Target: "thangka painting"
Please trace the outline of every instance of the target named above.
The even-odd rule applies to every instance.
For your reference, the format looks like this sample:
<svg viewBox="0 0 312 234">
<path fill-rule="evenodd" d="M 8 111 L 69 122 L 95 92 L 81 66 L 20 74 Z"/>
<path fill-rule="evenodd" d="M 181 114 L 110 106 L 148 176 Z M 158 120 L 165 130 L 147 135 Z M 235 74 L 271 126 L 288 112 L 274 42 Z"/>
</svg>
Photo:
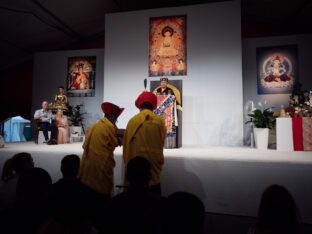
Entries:
<svg viewBox="0 0 312 234">
<path fill-rule="evenodd" d="M 150 77 L 157 76 L 172 76 L 187 75 L 186 43 L 186 15 L 182 16 L 178 16 L 162 17 L 150 18 L 149 46 L 149 69 L 148 69 Z"/>
<path fill-rule="evenodd" d="M 72 97 L 90 97 L 95 96 L 95 89 L 96 67 L 96 56 L 85 56 L 83 57 L 69 57 L 68 60 L 67 83 L 67 96 Z"/>
<path fill-rule="evenodd" d="M 297 45 L 286 45 L 288 46 L 268 47 L 257 48 L 257 72 L 258 94 L 285 94 L 292 93 L 293 87 L 296 82 L 297 82 L 298 78 L 297 53 Z"/>
</svg>

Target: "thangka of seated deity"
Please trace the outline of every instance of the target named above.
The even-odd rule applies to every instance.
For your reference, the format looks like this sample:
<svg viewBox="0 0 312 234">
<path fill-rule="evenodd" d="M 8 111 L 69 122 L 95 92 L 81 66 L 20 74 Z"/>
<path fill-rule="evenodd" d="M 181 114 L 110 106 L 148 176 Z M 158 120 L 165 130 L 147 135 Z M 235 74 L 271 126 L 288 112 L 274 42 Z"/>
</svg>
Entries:
<svg viewBox="0 0 312 234">
<path fill-rule="evenodd" d="M 169 26 L 167 26 L 162 29 L 161 34 L 163 38 L 162 37 L 162 42 L 159 50 L 157 54 L 158 56 L 163 57 L 172 57 L 178 55 L 178 51 L 175 47 L 173 38 L 174 30 Z"/>
<path fill-rule="evenodd" d="M 84 72 L 84 64 L 80 63 L 82 64 L 77 65 L 77 72 L 72 72 L 71 76 L 73 81 L 71 85 L 70 84 L 70 89 L 73 90 L 85 90 L 90 88 L 89 85 L 89 79 L 88 74 Z"/>
<path fill-rule="evenodd" d="M 290 78 L 287 74 L 287 72 L 282 60 L 279 56 L 275 56 L 271 61 L 270 67 L 269 70 L 269 74 L 263 79 L 267 82 L 273 82 L 286 81 L 290 80 Z"/>
</svg>

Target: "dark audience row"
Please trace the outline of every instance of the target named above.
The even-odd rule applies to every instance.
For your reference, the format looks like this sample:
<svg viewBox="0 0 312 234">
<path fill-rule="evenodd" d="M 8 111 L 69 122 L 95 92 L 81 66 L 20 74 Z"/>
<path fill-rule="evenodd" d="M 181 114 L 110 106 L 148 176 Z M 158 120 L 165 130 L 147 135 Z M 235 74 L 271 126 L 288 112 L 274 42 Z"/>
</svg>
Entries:
<svg viewBox="0 0 312 234">
<path fill-rule="evenodd" d="M 35 167 L 31 155 L 27 153 L 20 153 L 7 160 L 3 168 L 2 178 L 3 183 L 0 189 L 0 233 L 38 233 L 42 234 L 55 233 L 74 233 L 89 234 L 102 233 L 171 234 L 197 234 L 202 233 L 205 214 L 203 202 L 193 194 L 182 192 L 176 192 L 166 197 L 154 193 L 149 188 L 149 182 L 151 178 L 151 166 L 148 160 L 142 157 L 136 157 L 128 162 L 126 173 L 129 184 L 125 190 L 112 198 L 94 191 L 80 182 L 77 178 L 80 165 L 80 158 L 76 155 L 66 155 L 61 162 L 61 170 L 63 178 L 53 184 L 50 176 L 46 170 Z M 297 209 L 293 198 L 286 188 L 278 185 L 272 185 L 264 191 L 260 202 L 258 222 L 248 230 L 250 234 L 261 234 L 278 233 L 293 234 L 300 233 L 300 228 Z"/>
</svg>

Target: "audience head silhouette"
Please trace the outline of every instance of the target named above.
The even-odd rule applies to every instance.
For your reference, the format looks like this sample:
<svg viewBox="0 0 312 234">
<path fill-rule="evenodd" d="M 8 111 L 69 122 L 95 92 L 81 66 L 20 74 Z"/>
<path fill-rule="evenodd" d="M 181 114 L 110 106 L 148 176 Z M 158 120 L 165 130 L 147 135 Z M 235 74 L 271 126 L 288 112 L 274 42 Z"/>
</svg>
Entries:
<svg viewBox="0 0 312 234">
<path fill-rule="evenodd" d="M 46 199 L 49 192 L 52 184 L 52 180 L 48 172 L 41 168 L 33 168 L 26 171 L 21 175 L 17 184 L 17 188 L 16 191 L 17 195 L 17 199 L 21 201 L 32 202 L 30 201 L 34 202 L 41 201 Z"/>
<path fill-rule="evenodd" d="M 128 161 L 126 171 L 126 175 L 129 185 L 128 190 L 113 197 L 111 203 L 111 209 L 109 213 L 109 226 L 111 230 L 106 233 L 121 233 L 128 234 L 126 233 L 147 234 L 154 234 L 159 233 L 160 229 L 161 216 L 163 205 L 163 199 L 149 191 L 148 183 L 151 179 L 151 166 L 149 160 L 141 156 L 136 156 Z"/>
<path fill-rule="evenodd" d="M 299 221 L 297 215 L 297 210 L 295 202 L 292 196 L 288 190 L 284 187 L 279 185 L 272 185 L 263 192 L 261 199 L 259 210 L 259 228 L 266 230 L 270 230 L 276 233 L 299 233 Z"/>
<path fill-rule="evenodd" d="M 16 154 L 13 157 L 7 160 L 6 161 L 3 167 L 2 177 L 2 181 L 6 182 L 7 181 L 16 174 L 20 174 L 26 170 L 30 168 L 33 168 L 34 165 L 33 160 L 31 156 L 31 154 L 24 152 Z"/>
<path fill-rule="evenodd" d="M 129 161 L 127 165 L 126 176 L 129 182 L 131 187 L 147 187 L 149 182 L 151 178 L 151 166 L 148 160 L 143 157 L 139 156 L 135 157 Z"/>
<path fill-rule="evenodd" d="M 176 192 L 168 196 L 167 203 L 167 209 L 165 221 L 164 228 L 166 234 L 173 234 L 178 233 L 176 234 L 190 233 L 194 234 L 201 233 L 203 227 L 205 210 L 204 206 L 202 202 L 198 197 L 193 194 L 185 192 Z"/>
<path fill-rule="evenodd" d="M 61 171 L 63 175 L 64 178 L 77 178 L 78 173 L 79 171 L 80 163 L 80 159 L 78 155 L 72 154 L 71 155 L 67 155 L 62 159 L 61 164 Z"/>
</svg>

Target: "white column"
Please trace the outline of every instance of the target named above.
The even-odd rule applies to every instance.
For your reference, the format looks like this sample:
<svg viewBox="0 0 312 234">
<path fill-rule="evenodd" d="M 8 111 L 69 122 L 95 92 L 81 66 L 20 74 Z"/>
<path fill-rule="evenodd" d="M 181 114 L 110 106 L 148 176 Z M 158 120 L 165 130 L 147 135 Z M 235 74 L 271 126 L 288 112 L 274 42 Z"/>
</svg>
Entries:
<svg viewBox="0 0 312 234">
<path fill-rule="evenodd" d="M 292 119 L 290 118 L 285 118 L 281 117 L 283 118 L 276 118 L 276 134 L 277 150 L 282 151 L 292 151 L 294 150 L 293 145 L 293 138 L 292 123 Z"/>
</svg>

